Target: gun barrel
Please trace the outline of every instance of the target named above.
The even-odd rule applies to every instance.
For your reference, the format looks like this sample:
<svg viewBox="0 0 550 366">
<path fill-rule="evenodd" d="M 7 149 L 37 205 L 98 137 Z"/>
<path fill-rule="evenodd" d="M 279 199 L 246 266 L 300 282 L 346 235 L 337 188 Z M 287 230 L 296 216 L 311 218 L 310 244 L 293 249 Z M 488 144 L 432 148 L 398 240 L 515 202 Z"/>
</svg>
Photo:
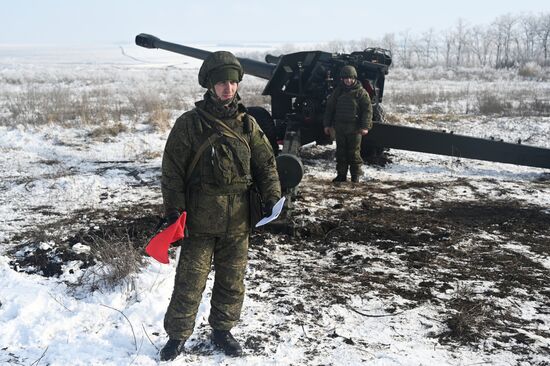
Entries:
<svg viewBox="0 0 550 366">
<path fill-rule="evenodd" d="M 550 169 L 550 149 L 545 148 L 491 140 L 443 132 L 404 126 L 385 124 L 375 122 L 373 128 L 365 138 L 365 142 L 373 145 L 420 152 L 474 159 Z"/>
<path fill-rule="evenodd" d="M 137 35 L 135 40 L 136 45 L 147 48 L 155 48 L 162 49 L 202 60 L 206 59 L 212 52 L 178 44 L 164 41 L 152 35 L 142 33 Z M 254 76 L 269 80 L 275 68 L 275 65 L 269 64 L 262 62 L 245 58 L 237 57 L 243 68 L 245 73 Z"/>
</svg>

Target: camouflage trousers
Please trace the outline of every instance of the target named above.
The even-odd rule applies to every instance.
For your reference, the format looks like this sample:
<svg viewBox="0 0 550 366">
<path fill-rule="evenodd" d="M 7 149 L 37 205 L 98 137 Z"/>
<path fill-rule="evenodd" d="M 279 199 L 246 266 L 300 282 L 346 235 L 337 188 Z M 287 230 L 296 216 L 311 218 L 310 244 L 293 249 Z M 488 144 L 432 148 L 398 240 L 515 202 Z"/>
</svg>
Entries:
<svg viewBox="0 0 550 366">
<path fill-rule="evenodd" d="M 338 176 L 347 176 L 348 166 L 352 176 L 357 176 L 361 175 L 361 167 L 363 163 L 360 154 L 362 136 L 357 133 L 342 133 L 336 130 L 336 168 Z"/>
<path fill-rule="evenodd" d="M 230 330 L 239 320 L 245 293 L 244 278 L 247 262 L 249 233 L 223 237 L 211 236 L 192 236 L 184 240 L 180 250 L 180 257 L 176 272 L 174 288 L 171 299 L 164 320 L 164 327 L 169 337 L 173 339 L 187 339 L 192 334 L 198 309 L 211 267 L 212 259 L 214 263 L 215 277 L 211 300 L 211 309 L 208 321 L 213 329 L 224 330 Z"/>
</svg>

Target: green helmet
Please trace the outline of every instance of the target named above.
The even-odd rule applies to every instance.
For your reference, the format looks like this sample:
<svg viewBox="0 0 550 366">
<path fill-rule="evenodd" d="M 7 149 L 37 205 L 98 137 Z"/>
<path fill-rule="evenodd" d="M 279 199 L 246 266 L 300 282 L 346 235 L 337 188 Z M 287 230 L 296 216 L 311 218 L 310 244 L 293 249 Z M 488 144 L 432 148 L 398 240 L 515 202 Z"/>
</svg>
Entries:
<svg viewBox="0 0 550 366">
<path fill-rule="evenodd" d="M 350 65 L 347 65 L 343 67 L 340 72 L 340 78 L 352 78 L 356 79 L 357 77 L 357 73 L 356 68 Z"/>
<path fill-rule="evenodd" d="M 208 89 L 220 81 L 231 80 L 239 82 L 241 81 L 244 73 L 243 69 L 239 61 L 232 53 L 225 51 L 218 51 L 210 54 L 204 61 L 199 71 L 198 78 L 199 84 L 203 87 Z"/>
</svg>

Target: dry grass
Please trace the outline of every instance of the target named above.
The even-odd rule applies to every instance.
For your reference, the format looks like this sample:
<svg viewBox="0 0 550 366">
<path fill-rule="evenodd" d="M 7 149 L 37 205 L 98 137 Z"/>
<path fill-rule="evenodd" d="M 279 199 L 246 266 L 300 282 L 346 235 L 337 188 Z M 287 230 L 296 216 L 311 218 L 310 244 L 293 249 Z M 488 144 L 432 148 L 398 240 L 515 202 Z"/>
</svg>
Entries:
<svg viewBox="0 0 550 366">
<path fill-rule="evenodd" d="M 156 131 L 163 132 L 168 130 L 171 128 L 173 120 L 172 114 L 169 110 L 163 109 L 160 104 L 157 109 L 153 110 L 150 115 L 149 123 Z"/>
<path fill-rule="evenodd" d="M 131 130 L 139 123 L 148 124 L 153 131 L 164 132 L 170 129 L 176 117 L 183 112 L 192 108 L 194 102 L 202 97 L 204 90 L 197 85 L 195 72 L 167 69 L 144 72 L 138 76 L 134 72 L 115 77 L 104 70 L 101 78 L 87 73 L 75 75 L 61 71 L 50 80 L 46 75 L 32 75 L 14 80 L 5 77 L 0 80 L 0 86 L 6 86 L 0 96 L 0 125 L 12 126 L 17 125 L 35 126 L 53 123 L 70 127 L 89 126 L 98 128 L 91 132 L 91 136 L 99 138 Z M 550 100 L 546 97 L 548 88 L 545 83 L 550 69 L 530 64 L 526 64 L 515 70 L 471 69 L 448 69 L 442 68 L 406 70 L 393 68 L 388 77 L 383 105 L 388 115 L 387 120 L 392 123 L 392 114 L 470 115 L 550 116 Z M 239 91 L 246 106 L 262 106 L 270 111 L 270 97 L 261 95 L 267 81 L 251 77 L 246 77 Z"/>
<path fill-rule="evenodd" d="M 48 224 L 47 228 L 39 227 L 13 238 L 14 246 L 11 253 L 15 259 L 9 263 L 15 270 L 44 275 L 48 277 L 65 275 L 69 270 L 63 267 L 63 263 L 78 263 L 79 273 L 78 278 L 70 279 L 67 284 L 77 293 L 104 290 L 109 290 L 118 286 L 132 286 L 133 280 L 144 264 L 144 247 L 150 238 L 159 219 L 158 214 L 161 206 L 141 204 L 132 208 L 131 214 L 124 207 L 119 211 L 85 210 L 73 217 L 61 218 L 56 222 Z M 78 224 L 89 219 L 97 220 L 93 227 L 83 228 L 70 235 L 59 236 L 59 231 Z M 89 251 L 77 250 L 76 244 L 88 247 Z M 43 243 L 56 243 L 50 248 L 43 248 Z"/>
<path fill-rule="evenodd" d="M 90 137 L 94 139 L 100 139 L 106 137 L 112 137 L 116 136 L 121 133 L 129 131 L 128 127 L 120 122 L 110 125 L 106 125 L 100 126 L 92 130 L 88 135 Z"/>
<path fill-rule="evenodd" d="M 511 110 L 512 106 L 508 101 L 504 100 L 493 94 L 479 94 L 477 98 L 479 112 L 484 115 L 491 115 L 495 114 L 500 115 L 505 113 Z"/>
<path fill-rule="evenodd" d="M 249 107 L 253 106 L 257 106 L 265 108 L 268 110 L 271 110 L 270 101 L 270 97 L 262 95 L 263 90 L 265 86 L 263 83 L 258 83 L 244 84 L 244 82 L 240 88 L 239 93 L 241 96 L 244 104 Z"/>
<path fill-rule="evenodd" d="M 126 237 L 112 237 L 108 239 L 104 237 L 94 235 L 90 236 L 91 241 L 90 246 L 91 249 L 90 254 L 96 261 L 96 265 L 87 268 L 83 271 L 79 281 L 78 286 L 88 288 L 92 291 L 104 288 L 113 288 L 122 284 L 130 284 L 132 276 L 138 273 L 144 262 L 143 254 L 141 250 L 136 249 L 127 232 Z"/>
<path fill-rule="evenodd" d="M 395 115 L 393 118 L 395 122 L 399 122 L 404 121 L 411 123 L 419 124 L 435 122 L 456 122 L 462 120 L 464 116 L 451 113 L 445 113 L 433 114 L 428 113 L 424 114 L 415 114 Z"/>
<path fill-rule="evenodd" d="M 543 76 L 544 75 L 543 70 L 541 66 L 534 62 L 527 62 L 519 67 L 518 70 L 518 75 L 527 78 L 537 79 Z"/>
<path fill-rule="evenodd" d="M 2 92 L 0 102 L 0 125 L 11 126 L 17 125 L 32 126 L 55 124 L 68 127 L 95 126 L 101 127 L 90 134 L 96 136 L 111 135 L 129 130 L 133 124 L 140 123 L 150 124 L 153 130 L 162 132 L 170 128 L 176 114 L 192 107 L 193 97 L 189 94 L 196 94 L 197 88 L 182 87 L 178 89 L 158 82 L 149 87 L 148 83 L 132 87 L 132 82 L 121 88 L 112 80 L 70 80 L 60 85 L 54 85 L 38 80 L 21 80 L 23 88 L 7 88 Z M 82 87 L 82 83 L 86 83 L 86 87 Z"/>
<path fill-rule="evenodd" d="M 476 298 L 476 294 L 472 288 L 466 285 L 458 285 L 453 297 L 449 302 L 448 306 L 452 312 L 445 322 L 449 330 L 440 335 L 441 341 L 452 340 L 458 341 L 461 343 L 474 343 L 484 338 L 489 330 L 490 324 L 494 321 L 493 317 L 496 315 L 491 312 L 490 307 L 483 301 Z"/>
</svg>

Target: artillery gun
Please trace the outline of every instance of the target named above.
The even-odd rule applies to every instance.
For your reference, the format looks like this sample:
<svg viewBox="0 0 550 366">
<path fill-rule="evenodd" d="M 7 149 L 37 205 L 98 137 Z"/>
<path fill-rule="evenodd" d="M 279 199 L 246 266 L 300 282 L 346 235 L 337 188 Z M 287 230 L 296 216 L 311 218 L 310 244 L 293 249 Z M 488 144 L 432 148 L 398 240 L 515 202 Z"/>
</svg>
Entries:
<svg viewBox="0 0 550 366">
<path fill-rule="evenodd" d="M 279 56 L 266 55 L 266 62 L 243 58 L 238 58 L 246 74 L 269 80 L 262 94 L 271 96 L 271 113 L 260 107 L 248 107 L 249 113 L 254 116 L 268 137 L 277 156 L 277 165 L 283 190 L 289 194 L 299 183 L 303 175 L 303 167 L 298 156 L 300 146 L 311 143 L 324 144 L 332 143 L 330 137 L 324 134 L 322 121 L 327 97 L 337 84 L 340 70 L 345 65 L 353 65 L 358 73 L 358 79 L 369 93 L 373 106 L 373 127 L 362 140 L 361 155 L 366 162 L 373 161 L 387 148 L 391 148 L 490 161 L 545 168 L 550 169 L 550 149 L 460 135 L 449 133 L 395 125 L 385 123 L 382 103 L 385 79 L 392 61 L 391 52 L 380 48 L 370 48 L 348 54 L 336 54 L 320 51 L 302 51 Z M 142 33 L 136 36 L 136 45 L 148 48 L 157 48 L 204 60 L 211 52 L 164 41 L 154 36 Z"/>
</svg>

